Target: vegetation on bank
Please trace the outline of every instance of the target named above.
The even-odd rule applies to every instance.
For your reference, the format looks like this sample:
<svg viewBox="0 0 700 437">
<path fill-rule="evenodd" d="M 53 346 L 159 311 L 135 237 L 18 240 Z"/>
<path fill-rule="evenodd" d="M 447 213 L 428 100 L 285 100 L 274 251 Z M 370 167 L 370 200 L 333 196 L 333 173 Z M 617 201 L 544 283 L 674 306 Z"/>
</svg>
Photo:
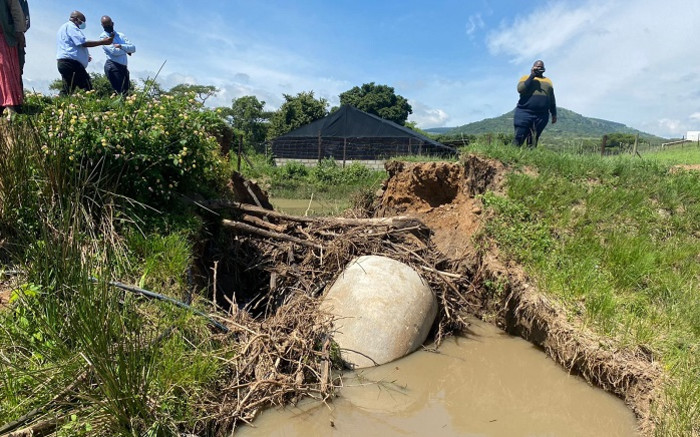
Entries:
<svg viewBox="0 0 700 437">
<path fill-rule="evenodd" d="M 0 310 L 0 427 L 18 420 L 19 425 L 58 419 L 58 435 L 172 435 L 184 429 L 198 429 L 204 408 L 231 352 L 212 336 L 205 319 L 167 304 L 145 300 L 111 286 L 111 280 L 147 287 L 152 291 L 181 300 L 192 295 L 194 308 L 207 308 L 191 281 L 193 249 L 203 222 L 181 198 L 212 195 L 223 196 L 229 164 L 220 154 L 217 137 L 225 127 L 221 119 L 186 95 L 153 97 L 142 91 L 126 99 L 100 99 L 87 92 L 68 99 L 29 95 L 26 106 L 32 114 L 0 127 L 0 254 L 3 291 L 11 291 L 10 304 Z"/>
<path fill-rule="evenodd" d="M 386 172 L 382 170 L 373 170 L 364 165 L 357 163 L 353 163 L 343 167 L 336 161 L 332 159 L 325 159 L 313 167 L 307 167 L 299 162 L 291 161 L 277 167 L 269 155 L 252 153 L 247 160 L 243 161 L 241 167 L 241 173 L 246 177 L 254 180 L 264 188 L 272 198 L 299 199 L 308 199 L 313 198 L 320 201 L 335 201 L 347 199 L 356 194 L 376 191 L 386 177 Z"/>
<path fill-rule="evenodd" d="M 213 307 L 192 279 L 195 248 L 202 241 L 206 220 L 183 199 L 227 196 L 226 181 L 237 163 L 220 152 L 231 127 L 225 111 L 207 110 L 193 94 L 143 91 L 125 100 L 79 95 L 64 100 L 30 95 L 27 106 L 34 115 L 20 117 L 14 125 L 0 127 L 0 258 L 14 282 L 11 305 L 0 311 L 0 426 L 34 413 L 61 419 L 57 435 L 164 435 L 212 430 L 211 404 L 241 350 L 213 334 L 206 319 L 158 301 L 149 301 L 115 289 L 108 282 L 118 280 L 186 301 L 206 312 Z M 484 233 L 533 274 L 541 288 L 566 303 L 572 317 L 581 318 L 592 330 L 660 360 L 670 377 L 655 413 L 658 435 L 692 435 L 700 432 L 700 262 L 700 227 L 698 223 L 700 175 L 689 171 L 670 172 L 666 161 L 676 163 L 690 156 L 612 157 L 558 154 L 544 149 L 530 151 L 493 144 L 471 144 L 468 150 L 498 159 L 513 167 L 534 169 L 509 175 L 507 195 L 485 194 L 482 200 L 493 213 Z M 293 163 L 278 167 L 246 143 L 247 159 L 240 170 L 279 197 L 346 197 L 358 191 L 369 199 L 386 174 L 357 165 L 344 168 L 329 160 L 311 169 Z M 250 125 L 250 138 L 260 134 Z"/>
<path fill-rule="evenodd" d="M 541 290 L 564 302 L 571 317 L 580 319 L 595 332 L 661 362 L 670 379 L 662 384 L 663 399 L 656 403 L 654 413 L 658 436 L 687 436 L 700 434 L 700 265 L 698 258 L 700 251 L 700 171 L 669 171 L 669 166 L 658 160 L 628 156 L 610 157 L 565 155 L 542 149 L 531 151 L 507 147 L 480 146 L 473 149 L 477 153 L 500 160 L 514 169 L 508 176 L 506 195 L 487 193 L 482 200 L 491 213 L 483 235 L 496 241 L 504 253 L 523 265 L 532 274 Z"/>
<path fill-rule="evenodd" d="M 254 348 L 244 341 L 250 330 L 221 337 L 210 321 L 194 311 L 213 312 L 206 285 L 195 281 L 197 248 L 211 236 L 211 222 L 187 199 L 226 198 L 231 194 L 226 186 L 236 161 L 221 152 L 231 135 L 225 111 L 205 109 L 194 93 L 144 89 L 125 99 L 85 93 L 62 99 L 28 94 L 25 114 L 0 130 L 0 293 L 10 293 L 10 304 L 0 308 L 0 434 L 30 425 L 57 426 L 55 435 L 178 435 L 182 432 L 213 433 L 228 429 L 263 405 L 265 396 L 250 379 L 257 370 L 255 363 L 240 367 L 237 360 Z M 287 190 L 302 188 L 347 197 L 352 190 L 377 184 L 384 174 L 356 165 L 342 169 L 334 161 L 325 161 L 313 170 L 291 164 L 277 169 L 265 155 L 250 154 L 252 167 L 244 160 L 244 170 Z M 193 312 L 156 300 L 149 300 L 114 287 L 115 280 L 191 304 Z M 304 369 L 311 368 L 322 342 L 305 333 Z M 228 389 L 230 399 L 242 391 L 250 401 L 221 406 L 212 402 Z M 296 327 L 287 319 L 267 327 L 281 336 Z M 279 404 L 295 393 L 281 384 L 273 398 Z M 300 320 L 311 324 L 309 315 Z"/>
</svg>

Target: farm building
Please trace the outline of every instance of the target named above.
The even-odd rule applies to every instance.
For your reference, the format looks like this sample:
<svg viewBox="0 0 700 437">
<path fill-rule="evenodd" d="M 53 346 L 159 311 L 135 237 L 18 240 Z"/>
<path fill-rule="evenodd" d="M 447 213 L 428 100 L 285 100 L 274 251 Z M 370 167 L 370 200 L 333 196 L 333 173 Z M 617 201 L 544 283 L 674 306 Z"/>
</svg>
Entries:
<svg viewBox="0 0 700 437">
<path fill-rule="evenodd" d="M 700 141 L 700 131 L 687 131 L 686 138 L 684 139 L 691 141 Z"/>
<path fill-rule="evenodd" d="M 280 165 L 290 161 L 299 161 L 307 165 L 314 165 L 324 158 L 331 158 L 343 163 L 359 162 L 374 168 L 382 167 L 384 161 L 392 157 L 411 155 L 438 156 L 452 156 L 458 153 L 455 148 L 442 144 L 405 127 L 371 114 L 359 110 L 349 105 L 343 105 L 338 110 L 327 116 L 272 140 L 271 149 L 276 163 Z"/>
</svg>

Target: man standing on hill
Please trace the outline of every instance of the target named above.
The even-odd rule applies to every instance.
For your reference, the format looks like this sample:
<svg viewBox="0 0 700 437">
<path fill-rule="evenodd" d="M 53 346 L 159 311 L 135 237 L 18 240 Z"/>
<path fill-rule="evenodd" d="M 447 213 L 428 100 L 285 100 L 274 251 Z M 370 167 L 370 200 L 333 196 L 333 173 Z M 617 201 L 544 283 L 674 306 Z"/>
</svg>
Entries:
<svg viewBox="0 0 700 437">
<path fill-rule="evenodd" d="M 86 26 L 86 18 L 80 11 L 74 11 L 70 14 L 69 21 L 60 27 L 57 34 L 57 64 L 58 70 L 62 77 L 63 83 L 62 95 L 70 94 L 76 87 L 85 90 L 92 90 L 92 85 L 91 80 L 86 70 L 88 63 L 92 61 L 87 48 L 103 45 L 111 45 L 114 38 L 110 37 L 97 41 L 88 41 L 82 31 Z"/>
<path fill-rule="evenodd" d="M 521 77 L 516 89 L 520 95 L 514 114 L 514 125 L 515 131 L 514 144 L 520 147 L 526 140 L 529 148 L 536 147 L 539 137 L 549 121 L 549 113 L 552 117 L 552 124 L 556 124 L 557 118 L 556 103 L 552 81 L 544 76 L 545 68 L 543 61 L 537 60 L 533 65 L 530 75 Z"/>
<path fill-rule="evenodd" d="M 102 46 L 107 58 L 107 60 L 104 66 L 104 72 L 115 92 L 122 95 L 126 95 L 128 93 L 130 82 L 129 72 L 127 66 L 127 55 L 130 55 L 136 51 L 135 46 L 121 33 L 114 31 L 114 24 L 111 18 L 105 15 L 101 18 L 101 22 L 104 32 L 99 36 L 102 38 L 113 37 L 113 44 Z"/>
</svg>

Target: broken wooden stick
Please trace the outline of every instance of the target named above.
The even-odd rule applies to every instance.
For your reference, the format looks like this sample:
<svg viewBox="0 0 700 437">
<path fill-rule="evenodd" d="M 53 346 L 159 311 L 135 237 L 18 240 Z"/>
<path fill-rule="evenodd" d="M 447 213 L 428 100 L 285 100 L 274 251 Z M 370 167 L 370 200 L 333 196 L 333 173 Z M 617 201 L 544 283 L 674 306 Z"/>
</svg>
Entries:
<svg viewBox="0 0 700 437">
<path fill-rule="evenodd" d="M 273 218 L 304 223 L 323 223 L 339 225 L 358 226 L 385 227 L 397 229 L 414 226 L 427 227 L 418 219 L 413 217 L 403 216 L 399 216 L 379 218 L 355 218 L 333 217 L 308 217 L 294 216 L 244 203 L 223 201 L 208 201 L 203 204 L 211 208 L 232 208 L 253 214 L 262 215 Z"/>
<path fill-rule="evenodd" d="M 221 223 L 228 227 L 246 232 L 252 233 L 266 237 L 291 242 L 321 250 L 324 248 L 320 244 L 298 238 L 274 231 L 262 229 L 248 224 L 236 221 L 224 219 Z"/>
</svg>

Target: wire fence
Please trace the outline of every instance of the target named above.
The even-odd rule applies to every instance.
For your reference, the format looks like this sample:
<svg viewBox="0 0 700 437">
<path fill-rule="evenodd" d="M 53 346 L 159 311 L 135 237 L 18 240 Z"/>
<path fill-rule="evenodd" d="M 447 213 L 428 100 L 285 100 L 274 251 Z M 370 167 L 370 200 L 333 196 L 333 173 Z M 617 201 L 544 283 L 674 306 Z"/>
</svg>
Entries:
<svg viewBox="0 0 700 437">
<path fill-rule="evenodd" d="M 700 142 L 684 140 L 671 142 L 649 141 L 643 141 L 610 145 L 605 143 L 603 139 L 584 139 L 580 140 L 552 140 L 540 142 L 539 146 L 554 151 L 575 154 L 596 154 L 604 156 L 613 156 L 627 154 L 643 154 L 659 152 L 665 150 L 685 148 L 695 148 L 700 149 Z"/>
<path fill-rule="evenodd" d="M 271 152 L 276 159 L 319 160 L 330 158 L 340 162 L 356 161 L 385 160 L 399 156 L 442 156 L 446 157 L 453 156 L 458 153 L 456 149 L 437 143 L 408 138 L 404 139 L 384 138 L 320 138 L 276 139 L 270 143 Z"/>
</svg>

